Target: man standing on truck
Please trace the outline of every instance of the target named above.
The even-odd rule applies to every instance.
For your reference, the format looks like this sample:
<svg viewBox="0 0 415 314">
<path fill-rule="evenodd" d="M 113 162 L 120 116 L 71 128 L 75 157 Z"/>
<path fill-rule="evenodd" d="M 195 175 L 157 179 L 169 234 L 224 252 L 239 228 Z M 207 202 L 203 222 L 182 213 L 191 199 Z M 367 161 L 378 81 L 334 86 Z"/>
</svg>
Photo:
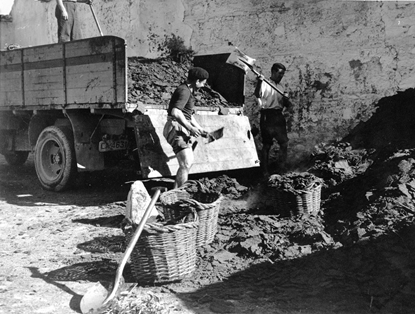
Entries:
<svg viewBox="0 0 415 314">
<path fill-rule="evenodd" d="M 285 73 L 286 69 L 284 65 L 280 63 L 273 63 L 271 70 L 271 83 L 264 82 L 264 78 L 261 74 L 258 78 L 256 88 L 254 93 L 257 99 L 257 103 L 260 108 L 260 128 L 263 146 L 261 153 L 261 163 L 264 175 L 269 177 L 269 152 L 275 138 L 280 146 L 279 159 L 279 172 L 286 172 L 286 165 L 288 145 L 288 140 L 286 122 L 283 112 L 284 107 L 288 107 L 290 104 L 286 94 L 282 95 L 283 91 L 282 86 L 279 84 Z M 274 84 L 274 88 L 269 84 Z M 281 93 L 277 92 L 276 87 Z"/>
<path fill-rule="evenodd" d="M 207 132 L 197 123 L 194 117 L 194 112 L 195 100 L 194 93 L 200 88 L 204 87 L 209 76 L 208 72 L 204 69 L 199 67 L 194 67 L 189 70 L 186 82 L 177 87 L 172 96 L 167 111 L 168 115 L 166 124 L 163 131 L 163 135 L 172 147 L 179 164 L 179 168 L 177 172 L 174 188 L 177 188 L 184 184 L 188 179 L 189 172 L 194 160 L 192 145 L 195 137 L 198 137 Z"/>
<path fill-rule="evenodd" d="M 57 4 L 55 11 L 55 17 L 57 18 L 58 28 L 58 43 L 65 42 L 80 39 L 82 38 L 82 34 L 79 26 L 77 12 L 77 3 L 84 3 L 90 5 L 92 4 L 93 0 L 56 0 Z"/>
</svg>

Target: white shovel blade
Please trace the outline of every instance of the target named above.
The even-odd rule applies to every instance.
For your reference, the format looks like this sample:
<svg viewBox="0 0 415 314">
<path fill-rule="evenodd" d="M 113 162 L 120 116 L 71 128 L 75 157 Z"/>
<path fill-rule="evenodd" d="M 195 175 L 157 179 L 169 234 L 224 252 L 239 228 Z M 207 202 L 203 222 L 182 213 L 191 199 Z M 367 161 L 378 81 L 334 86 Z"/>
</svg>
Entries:
<svg viewBox="0 0 415 314">
<path fill-rule="evenodd" d="M 88 289 L 88 290 L 82 298 L 80 304 L 80 308 L 82 313 L 85 314 L 94 313 L 103 306 L 104 301 L 108 295 L 108 291 L 98 282 L 96 282 L 92 287 Z"/>
</svg>

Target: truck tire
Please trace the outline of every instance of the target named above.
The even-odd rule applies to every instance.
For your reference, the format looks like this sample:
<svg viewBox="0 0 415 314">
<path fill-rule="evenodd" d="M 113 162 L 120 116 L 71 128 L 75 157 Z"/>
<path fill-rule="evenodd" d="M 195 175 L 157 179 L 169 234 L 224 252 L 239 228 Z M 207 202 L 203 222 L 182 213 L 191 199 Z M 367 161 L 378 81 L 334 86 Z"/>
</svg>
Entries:
<svg viewBox="0 0 415 314">
<path fill-rule="evenodd" d="M 28 151 L 17 151 L 9 153 L 8 153 L 4 155 L 6 161 L 9 165 L 14 166 L 19 166 L 23 165 L 26 161 L 28 157 L 29 153 Z"/>
<path fill-rule="evenodd" d="M 48 126 L 40 134 L 37 140 L 34 158 L 36 173 L 41 184 L 46 190 L 57 191 L 55 192 L 62 191 L 70 187 L 74 181 L 77 173 L 76 164 L 76 160 L 73 142 L 73 136 L 71 131 L 54 126 Z"/>
</svg>

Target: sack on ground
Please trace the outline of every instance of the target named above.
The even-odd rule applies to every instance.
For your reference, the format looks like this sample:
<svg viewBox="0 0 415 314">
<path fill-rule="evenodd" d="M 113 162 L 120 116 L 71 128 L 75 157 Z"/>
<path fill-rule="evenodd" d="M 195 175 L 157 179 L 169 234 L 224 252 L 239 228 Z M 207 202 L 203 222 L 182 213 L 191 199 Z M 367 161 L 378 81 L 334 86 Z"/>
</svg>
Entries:
<svg viewBox="0 0 415 314">
<path fill-rule="evenodd" d="M 125 216 L 133 222 L 137 224 L 139 223 L 144 215 L 145 211 L 150 203 L 151 202 L 151 198 L 146 189 L 144 185 L 141 181 L 136 181 L 131 185 L 127 200 L 126 208 L 126 212 Z M 155 222 L 158 215 L 157 209 L 154 206 L 147 221 L 148 223 Z"/>
</svg>

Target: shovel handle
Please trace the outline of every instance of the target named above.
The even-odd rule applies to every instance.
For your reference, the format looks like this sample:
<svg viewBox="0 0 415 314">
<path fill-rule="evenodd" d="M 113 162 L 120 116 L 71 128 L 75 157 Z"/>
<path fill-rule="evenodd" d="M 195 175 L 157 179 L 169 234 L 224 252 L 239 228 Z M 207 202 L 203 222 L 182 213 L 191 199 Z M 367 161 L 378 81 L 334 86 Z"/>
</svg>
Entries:
<svg viewBox="0 0 415 314">
<path fill-rule="evenodd" d="M 164 191 L 167 189 L 164 187 L 156 187 L 152 198 L 147 208 L 130 241 L 127 247 L 123 257 L 117 270 L 113 288 L 111 292 L 104 301 L 103 304 L 104 305 L 110 301 L 116 294 L 117 291 L 120 284 L 120 280 L 125 266 L 143 230 L 144 226 L 147 221 L 156 202 L 162 191 Z"/>
<path fill-rule="evenodd" d="M 268 80 L 265 78 L 263 78 L 264 81 L 280 94 L 285 98 L 288 99 L 288 97 L 280 90 L 273 84 Z M 255 70 L 252 65 L 248 63 L 241 59 L 238 59 L 242 62 L 247 65 L 252 72 L 258 77 L 262 76 L 262 74 Z"/>
<path fill-rule="evenodd" d="M 103 33 L 100 26 L 94 10 L 92 4 L 93 3 L 89 4 L 91 11 L 97 26 L 101 36 L 103 36 Z"/>
</svg>

